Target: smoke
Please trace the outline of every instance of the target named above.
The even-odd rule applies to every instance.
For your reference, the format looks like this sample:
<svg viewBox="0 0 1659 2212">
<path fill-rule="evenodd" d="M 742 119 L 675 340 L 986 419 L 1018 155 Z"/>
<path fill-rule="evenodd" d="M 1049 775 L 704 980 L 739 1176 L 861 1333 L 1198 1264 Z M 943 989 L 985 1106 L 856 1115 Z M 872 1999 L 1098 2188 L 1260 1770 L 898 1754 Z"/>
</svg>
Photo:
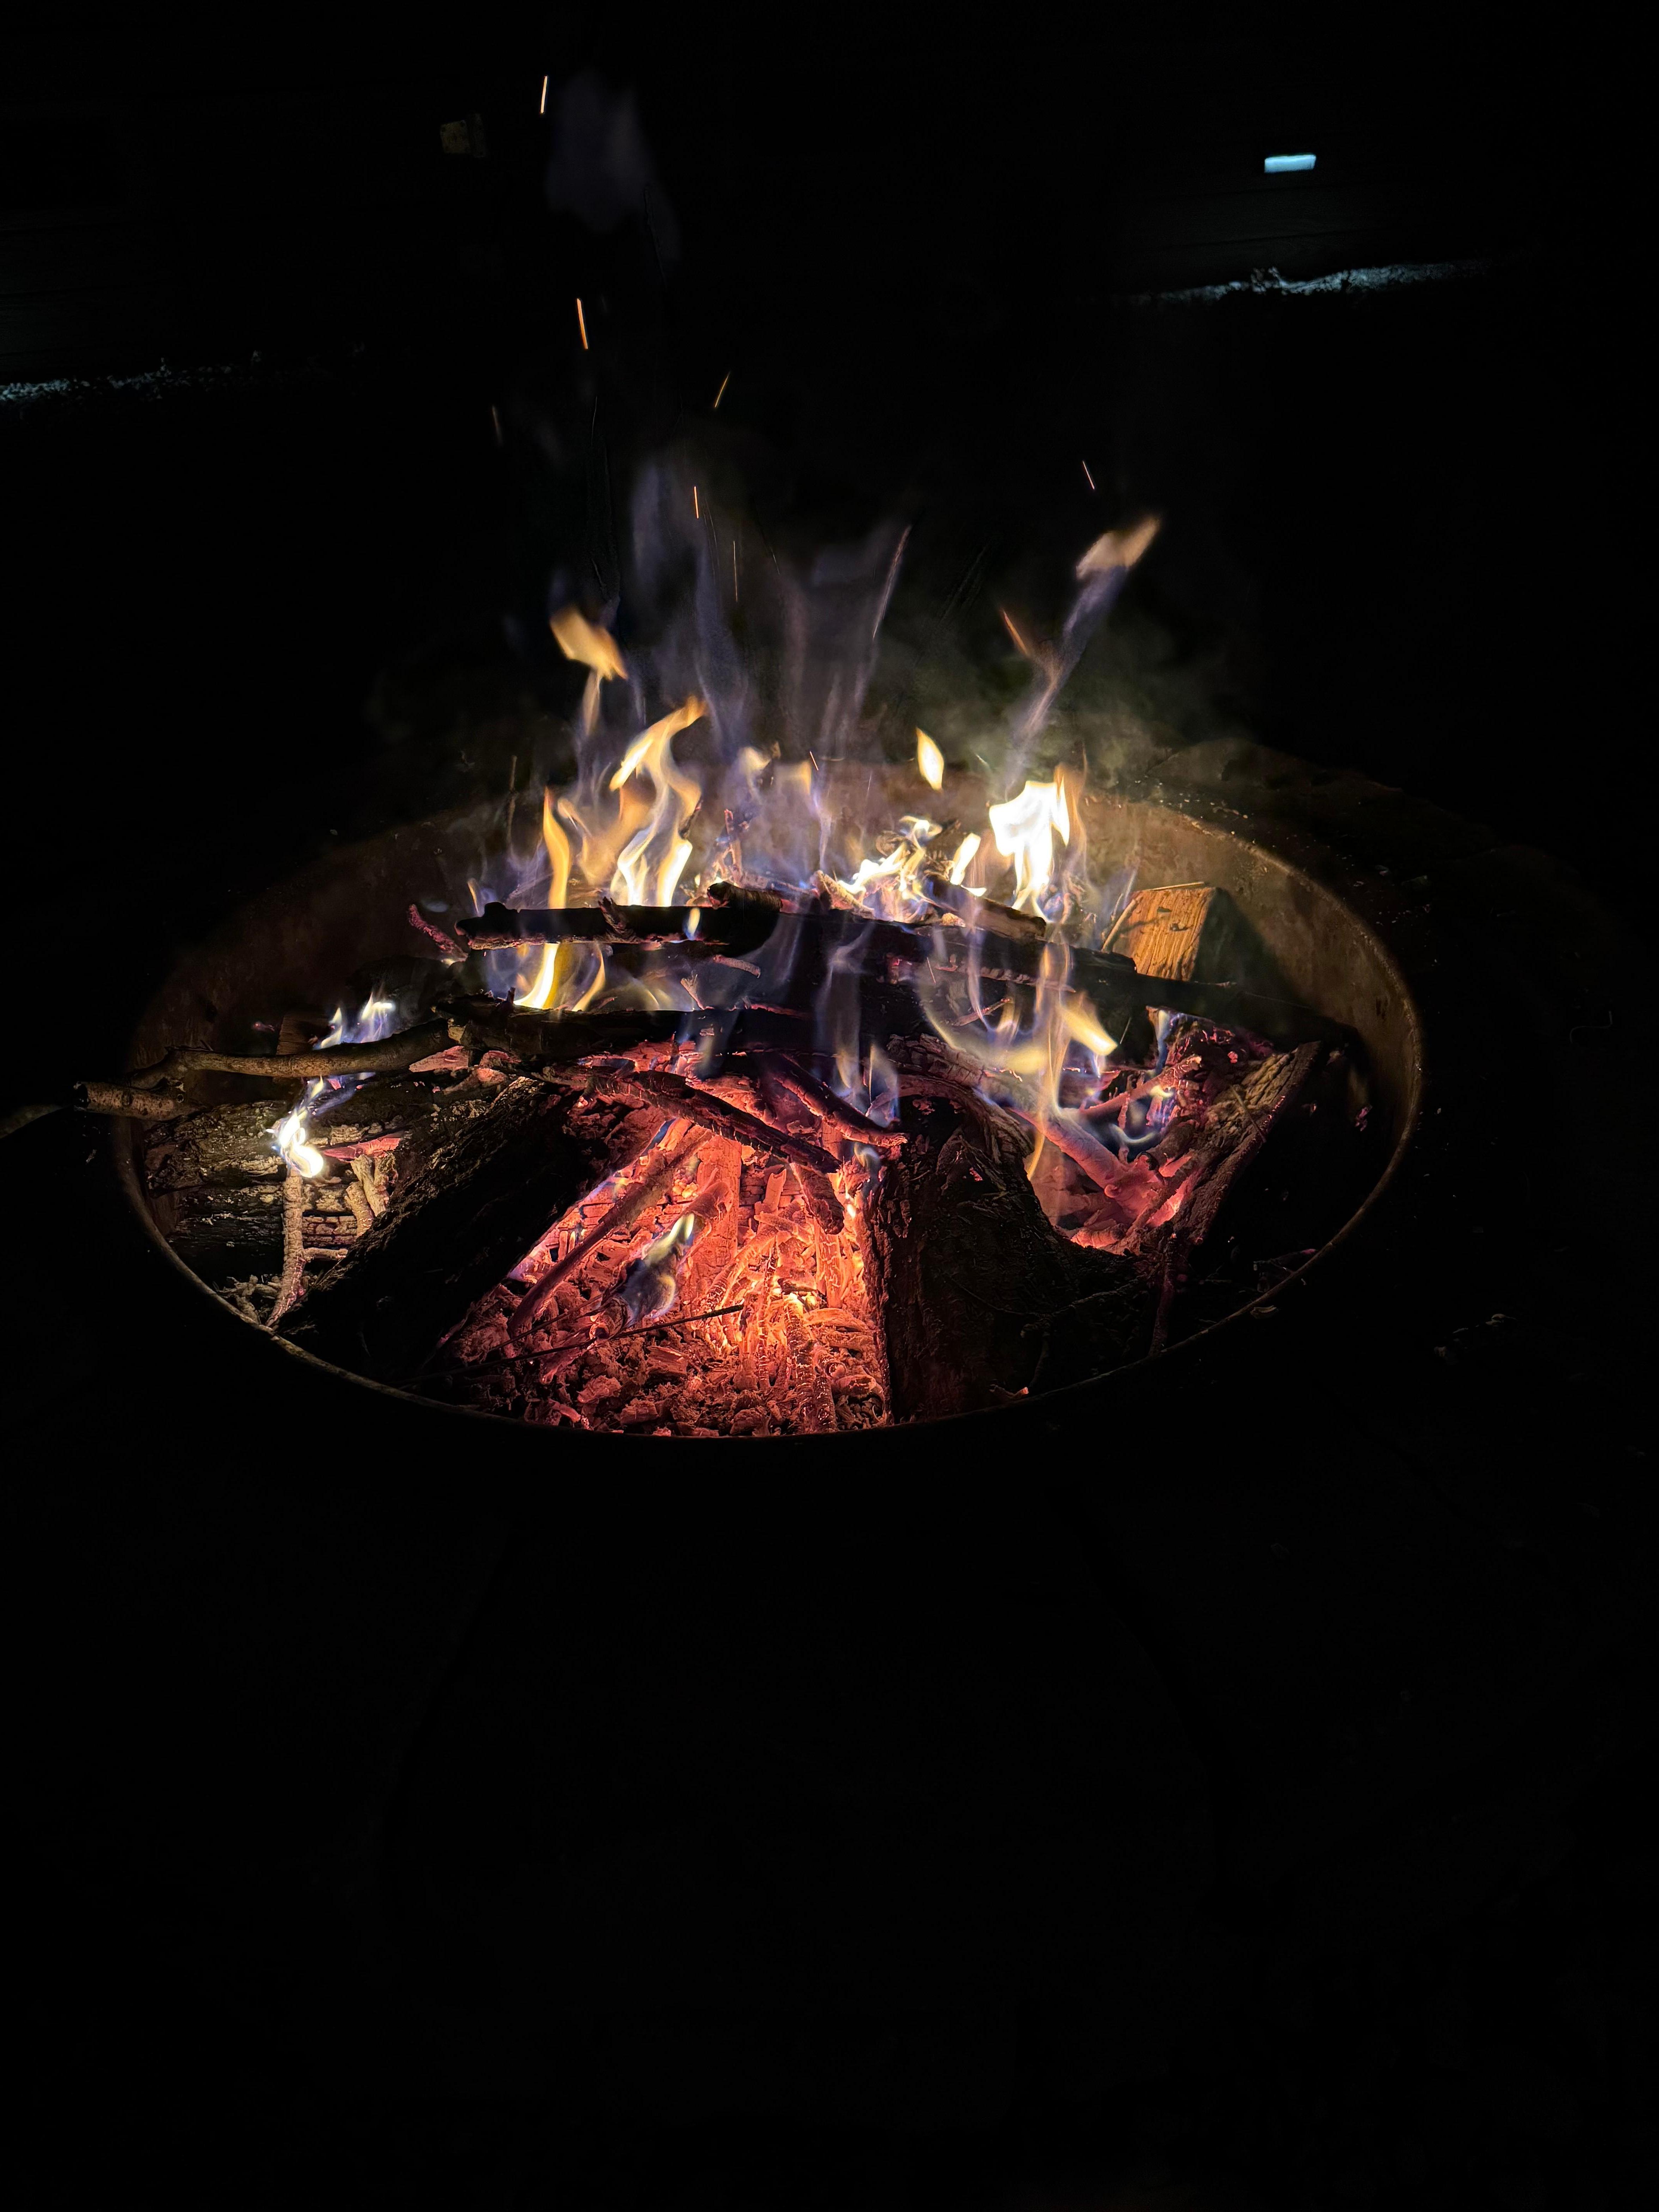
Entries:
<svg viewBox="0 0 1659 2212">
<path fill-rule="evenodd" d="M 631 216 L 640 218 L 650 229 L 659 258 L 665 264 L 678 258 L 678 226 L 661 188 L 642 130 L 633 91 L 613 94 L 596 72 L 588 70 L 563 87 L 557 98 L 552 149 L 544 181 L 548 204 L 556 212 L 569 212 L 595 234 L 610 234 Z"/>
</svg>

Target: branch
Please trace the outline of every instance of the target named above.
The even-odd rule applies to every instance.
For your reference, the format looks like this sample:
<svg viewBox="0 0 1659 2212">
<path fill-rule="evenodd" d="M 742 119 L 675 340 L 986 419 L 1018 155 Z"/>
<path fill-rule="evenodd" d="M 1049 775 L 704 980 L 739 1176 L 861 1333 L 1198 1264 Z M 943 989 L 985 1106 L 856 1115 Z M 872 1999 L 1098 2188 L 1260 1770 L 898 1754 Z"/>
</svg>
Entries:
<svg viewBox="0 0 1659 2212">
<path fill-rule="evenodd" d="M 655 1161 L 614 1200 L 598 1223 L 562 1258 L 555 1261 L 548 1273 L 523 1294 L 509 1317 L 509 1332 L 520 1339 L 538 1322 L 561 1284 L 577 1270 L 600 1243 L 632 1223 L 707 1141 L 707 1132 L 700 1128 L 694 1136 L 672 1150 L 665 1149 Z"/>
<path fill-rule="evenodd" d="M 337 1046 L 301 1054 L 236 1055 L 199 1048 L 176 1048 L 152 1066 L 137 1072 L 128 1080 L 132 1090 L 146 1090 L 178 1077 L 208 1072 L 249 1076 L 277 1082 L 303 1084 L 322 1077 L 407 1070 L 413 1062 L 444 1048 L 452 1042 L 449 1021 L 439 1018 L 381 1040 Z M 96 1110 L 130 1112 L 132 1109 L 103 1107 Z M 86 1085 L 85 1089 L 114 1090 L 120 1086 Z"/>
<path fill-rule="evenodd" d="M 572 1087 L 631 1104 L 660 1105 L 679 1116 L 697 1121 L 705 1129 L 827 1176 L 836 1171 L 836 1159 L 817 1145 L 794 1136 L 725 1101 L 707 1090 L 670 1073 L 613 1074 L 610 1073 L 578 1073 L 570 1079 Z"/>
<path fill-rule="evenodd" d="M 868 1146 L 886 1155 L 902 1148 L 904 1133 L 874 1122 L 781 1052 L 762 1052 L 754 1055 L 763 1075 L 769 1075 L 818 1119 L 851 1141 Z"/>
</svg>

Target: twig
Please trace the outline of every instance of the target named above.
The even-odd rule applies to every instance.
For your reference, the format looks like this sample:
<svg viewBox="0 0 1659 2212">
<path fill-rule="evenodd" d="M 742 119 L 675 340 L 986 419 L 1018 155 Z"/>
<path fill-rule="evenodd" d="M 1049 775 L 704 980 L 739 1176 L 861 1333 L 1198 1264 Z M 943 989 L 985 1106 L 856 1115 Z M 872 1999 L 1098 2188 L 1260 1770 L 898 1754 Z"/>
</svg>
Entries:
<svg viewBox="0 0 1659 2212">
<path fill-rule="evenodd" d="M 744 1300 L 694 1314 L 675 1316 L 608 1334 L 602 1332 L 593 1336 L 556 1340 L 538 1350 L 525 1351 L 497 1361 L 471 1365 L 458 1362 L 437 1371 L 443 1376 L 470 1376 L 501 1372 L 572 1349 L 585 1349 L 600 1344 L 608 1345 L 635 1337 L 691 1324 L 744 1310 Z"/>
<path fill-rule="evenodd" d="M 598 1245 L 621 1229 L 629 1225 L 708 1139 L 702 1128 L 672 1151 L 665 1150 L 650 1167 L 614 1201 L 595 1226 L 583 1236 L 562 1259 L 556 1261 L 547 1274 L 525 1291 L 509 1318 L 509 1333 L 521 1339 L 549 1304 L 560 1284 L 579 1267 Z"/>
<path fill-rule="evenodd" d="M 152 1121 L 173 1118 L 191 1110 L 189 1102 L 174 1092 L 143 1090 L 112 1083 L 90 1082 L 74 1085 L 70 1092 L 71 1103 L 78 1110 L 122 1117 Z"/>
<path fill-rule="evenodd" d="M 793 1135 L 726 1102 L 711 1091 L 669 1073 L 643 1073 L 626 1077 L 599 1073 L 589 1076 L 579 1071 L 570 1079 L 571 1087 L 586 1090 L 589 1094 L 630 1103 L 661 1105 L 678 1115 L 698 1121 L 708 1131 L 825 1174 L 834 1173 L 837 1162 L 818 1146 Z"/>
<path fill-rule="evenodd" d="M 959 917 L 968 927 L 1017 941 L 1042 943 L 1048 939 L 1048 925 L 1040 918 L 1026 915 L 977 895 L 935 875 L 925 875 L 921 880 L 921 891 L 933 904 Z"/>
<path fill-rule="evenodd" d="M 438 927 L 422 915 L 416 905 L 411 902 L 408 910 L 408 920 L 415 929 L 432 939 L 439 947 L 448 963 L 454 963 L 466 957 L 467 947 L 458 943 Z"/>
<path fill-rule="evenodd" d="M 234 1073 L 300 1085 L 325 1076 L 402 1071 L 416 1060 L 446 1048 L 452 1042 L 449 1021 L 441 1018 L 381 1040 L 331 1047 L 301 1054 L 238 1055 L 196 1048 L 176 1048 L 154 1066 L 137 1072 L 129 1079 L 133 1089 L 146 1089 L 178 1076 L 206 1072 Z"/>
<path fill-rule="evenodd" d="M 902 1131 L 875 1123 L 782 1053 L 765 1052 L 754 1055 L 765 1075 L 769 1075 L 804 1104 L 815 1116 L 854 1142 L 864 1144 L 886 1154 L 898 1151 L 906 1140 Z"/>
</svg>

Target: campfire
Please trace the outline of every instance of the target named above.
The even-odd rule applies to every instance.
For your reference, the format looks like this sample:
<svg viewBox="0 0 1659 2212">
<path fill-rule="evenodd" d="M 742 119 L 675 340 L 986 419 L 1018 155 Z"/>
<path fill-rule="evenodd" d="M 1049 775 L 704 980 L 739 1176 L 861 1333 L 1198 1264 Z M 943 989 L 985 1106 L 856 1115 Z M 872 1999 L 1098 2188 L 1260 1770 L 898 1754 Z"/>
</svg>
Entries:
<svg viewBox="0 0 1659 2212">
<path fill-rule="evenodd" d="M 1352 1204 L 1366 1116 L 1364 1054 L 1352 1028 L 1298 999 L 1240 903 L 1218 880 L 1146 881 L 1145 853 L 1111 848 L 1109 813 L 1079 763 L 1026 774 L 1067 671 L 1152 532 L 1103 538 L 1079 566 L 1079 595 L 1057 645 L 1023 649 L 1033 675 L 996 787 L 920 730 L 908 761 L 876 757 L 857 719 L 899 548 L 830 578 L 841 653 L 796 624 L 796 691 L 769 747 L 741 659 L 711 653 L 708 609 L 641 647 L 592 608 L 555 606 L 550 636 L 585 675 L 576 722 L 577 776 L 546 788 L 530 841 L 515 814 L 448 825 L 410 902 L 356 917 L 361 955 L 334 1013 L 267 999 L 228 1049 L 184 1042 L 122 1082 L 82 1085 L 77 1103 L 131 1124 L 149 1209 L 180 1256 L 252 1322 L 342 1368 L 445 1402 L 549 1427 L 698 1437 L 856 1431 L 1003 1404 L 1109 1373 L 1239 1308 L 1302 1264 Z"/>
</svg>

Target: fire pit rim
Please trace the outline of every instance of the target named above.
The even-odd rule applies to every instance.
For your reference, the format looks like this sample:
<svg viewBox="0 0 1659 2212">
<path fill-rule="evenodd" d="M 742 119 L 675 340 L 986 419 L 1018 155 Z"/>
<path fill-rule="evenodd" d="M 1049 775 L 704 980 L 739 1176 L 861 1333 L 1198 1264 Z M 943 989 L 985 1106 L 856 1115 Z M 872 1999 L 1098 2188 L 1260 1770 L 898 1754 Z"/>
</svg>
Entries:
<svg viewBox="0 0 1659 2212">
<path fill-rule="evenodd" d="M 1425 1069 L 1422 1018 L 1406 975 L 1373 922 L 1306 862 L 1319 857 L 1295 831 L 1277 820 L 1250 825 L 1256 834 L 1246 836 L 1235 824 L 1242 817 L 1201 790 L 1171 789 L 1160 781 L 1126 783 L 1100 796 L 1111 806 L 1146 808 L 1226 839 L 1312 897 L 1337 906 L 1389 984 L 1403 1021 L 1409 1078 L 1399 1105 L 1395 1137 L 1376 1179 L 1354 1209 L 1300 1266 L 1229 1313 L 1176 1342 L 1102 1374 L 999 1407 L 895 1426 L 941 1431 L 997 1414 L 1024 1417 L 1041 1407 L 1048 1415 L 1090 1394 L 1102 1393 L 1197 1352 L 1222 1332 L 1261 1314 L 1304 1289 L 1311 1273 L 1347 1243 L 1392 1191 L 1420 1125 Z M 157 1224 L 140 1176 L 132 1123 L 118 1120 L 112 1127 L 118 1181 L 146 1237 L 190 1286 L 252 1334 L 321 1373 L 434 1413 L 487 1424 L 492 1431 L 521 1431 L 526 1425 L 508 1416 L 442 1402 L 337 1365 L 252 1323 L 187 1264 Z M 605 1432 L 591 1439 L 612 1452 L 618 1444 L 669 1443 L 684 1447 L 691 1438 L 636 1438 Z M 780 1438 L 733 1435 L 721 1443 L 776 1444 Z M 1304 850 L 1297 860 L 1263 840 L 1269 834 Z M 418 823 L 386 833 L 394 837 L 432 826 Z M 319 865 L 337 867 L 344 854 L 336 850 Z M 795 1448 L 815 1441 L 809 1436 L 786 1439 Z M 1365 879 L 1349 878 L 1346 890 L 1361 889 Z M 246 908 L 220 925 L 227 933 Z"/>
</svg>

